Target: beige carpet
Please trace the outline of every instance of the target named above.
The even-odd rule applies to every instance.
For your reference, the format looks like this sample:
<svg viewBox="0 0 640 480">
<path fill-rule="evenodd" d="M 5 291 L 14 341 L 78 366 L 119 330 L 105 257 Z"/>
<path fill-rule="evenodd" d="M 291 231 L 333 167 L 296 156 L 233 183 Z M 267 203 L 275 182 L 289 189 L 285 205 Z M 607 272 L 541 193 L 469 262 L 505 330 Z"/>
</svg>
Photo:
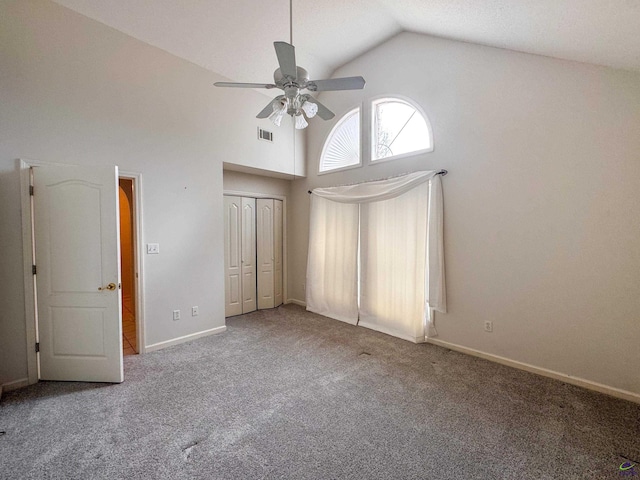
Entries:
<svg viewBox="0 0 640 480">
<path fill-rule="evenodd" d="M 640 460 L 640 406 L 431 345 L 418 345 L 308 313 L 295 305 L 228 319 L 228 332 L 149 354 L 125 357 L 125 383 L 118 385 L 46 382 L 4 395 L 0 406 L 0 477 L 4 479 L 94 479 L 143 478 L 260 479 L 611 479 L 620 478 L 623 456 Z"/>
</svg>

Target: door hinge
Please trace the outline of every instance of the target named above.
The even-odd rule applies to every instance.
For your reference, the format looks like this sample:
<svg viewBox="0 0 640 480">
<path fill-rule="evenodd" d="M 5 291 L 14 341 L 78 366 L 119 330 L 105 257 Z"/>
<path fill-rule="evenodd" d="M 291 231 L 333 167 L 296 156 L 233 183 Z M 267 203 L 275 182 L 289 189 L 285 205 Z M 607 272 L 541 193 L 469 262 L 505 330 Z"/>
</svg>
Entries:
<svg viewBox="0 0 640 480">
<path fill-rule="evenodd" d="M 34 194 L 34 187 L 35 186 L 31 185 L 29 187 L 29 192 L 30 196 L 33 196 Z"/>
<path fill-rule="evenodd" d="M 35 351 L 37 354 L 40 350 L 40 345 L 38 341 L 35 345 Z"/>
<path fill-rule="evenodd" d="M 32 265 L 32 274 L 35 275 L 36 275 L 37 270 L 36 265 Z"/>
</svg>

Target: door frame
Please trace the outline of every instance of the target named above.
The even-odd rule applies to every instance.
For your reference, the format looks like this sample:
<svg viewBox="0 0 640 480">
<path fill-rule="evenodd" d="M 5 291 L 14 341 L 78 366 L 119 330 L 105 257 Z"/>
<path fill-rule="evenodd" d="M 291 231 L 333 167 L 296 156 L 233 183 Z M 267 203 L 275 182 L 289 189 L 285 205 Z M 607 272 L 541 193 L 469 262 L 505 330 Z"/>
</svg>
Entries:
<svg viewBox="0 0 640 480">
<path fill-rule="evenodd" d="M 225 190 L 223 192 L 223 196 L 233 196 L 248 197 L 258 199 L 272 199 L 281 200 L 283 203 L 283 270 L 283 304 L 291 303 L 288 299 L 287 291 L 288 266 L 287 243 L 288 236 L 287 233 L 287 197 L 283 195 L 233 190 Z"/>
<path fill-rule="evenodd" d="M 133 225 L 134 261 L 134 294 L 136 325 L 136 349 L 139 354 L 146 353 L 144 338 L 144 293 L 142 287 L 143 283 L 142 279 L 143 275 L 143 261 L 142 222 L 142 185 L 141 174 L 127 171 L 119 171 L 119 179 L 125 179 L 132 180 L 133 190 L 133 210 L 132 221 Z"/>
<path fill-rule="evenodd" d="M 35 251 L 33 213 L 30 192 L 30 168 L 41 166 L 70 166 L 65 164 L 27 159 L 17 159 L 20 181 L 23 261 L 25 314 L 27 365 L 28 369 L 28 385 L 37 383 L 39 379 L 39 359 L 35 349 L 38 338 L 37 305 L 35 282 L 35 277 L 32 272 L 32 266 L 35 262 Z M 134 247 L 136 273 L 135 286 L 136 305 L 137 339 L 139 353 L 145 353 L 144 330 L 144 297 L 142 287 L 143 283 L 142 228 L 142 181 L 141 174 L 136 172 L 120 171 L 119 178 L 133 179 L 135 187 L 134 194 Z"/>
</svg>

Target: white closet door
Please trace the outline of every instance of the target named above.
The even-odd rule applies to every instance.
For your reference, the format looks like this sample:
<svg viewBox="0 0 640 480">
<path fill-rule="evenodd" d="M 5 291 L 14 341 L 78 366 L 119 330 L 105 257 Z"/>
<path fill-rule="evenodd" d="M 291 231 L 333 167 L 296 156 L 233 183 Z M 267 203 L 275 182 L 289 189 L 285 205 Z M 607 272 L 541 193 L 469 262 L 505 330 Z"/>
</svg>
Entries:
<svg viewBox="0 0 640 480">
<path fill-rule="evenodd" d="M 241 255 L 241 240 L 242 224 L 241 220 L 242 210 L 242 202 L 240 197 L 224 196 L 225 248 L 224 260 L 225 264 L 225 316 L 227 317 L 242 314 L 242 300 L 241 296 L 242 288 Z"/>
<path fill-rule="evenodd" d="M 258 289 L 258 309 L 265 309 L 275 307 L 274 288 L 274 265 L 275 261 L 274 242 L 274 199 L 257 199 L 257 241 Z"/>
<path fill-rule="evenodd" d="M 280 200 L 274 200 L 274 303 L 277 307 L 283 303 L 283 202 Z"/>
<path fill-rule="evenodd" d="M 242 197 L 242 204 L 241 260 L 242 270 L 242 313 L 248 313 L 256 310 L 257 306 L 257 301 L 256 290 L 257 286 L 256 277 L 256 200 L 253 198 L 246 198 Z"/>
</svg>

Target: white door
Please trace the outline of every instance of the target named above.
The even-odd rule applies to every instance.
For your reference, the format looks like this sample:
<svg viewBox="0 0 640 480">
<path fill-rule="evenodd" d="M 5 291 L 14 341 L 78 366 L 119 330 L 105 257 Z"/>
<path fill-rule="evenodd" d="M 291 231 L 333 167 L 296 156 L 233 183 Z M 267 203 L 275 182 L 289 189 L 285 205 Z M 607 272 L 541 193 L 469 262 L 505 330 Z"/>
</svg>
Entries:
<svg viewBox="0 0 640 480">
<path fill-rule="evenodd" d="M 123 382 L 121 305 L 118 197 L 118 169 L 113 167 L 42 166 L 34 168 L 34 218 L 36 265 L 37 310 L 40 350 L 40 379 L 47 380 L 105 382 Z"/>
<path fill-rule="evenodd" d="M 257 306 L 256 287 L 256 200 L 253 198 L 246 198 L 242 197 L 242 204 L 241 260 L 242 270 L 242 313 L 248 313 L 256 310 Z"/>
<path fill-rule="evenodd" d="M 274 199 L 257 199 L 257 254 L 258 276 L 257 284 L 258 296 L 258 308 L 261 309 L 273 308 L 275 306 L 274 291 L 274 264 L 275 260 L 274 255 Z"/>
<path fill-rule="evenodd" d="M 224 196 L 225 254 L 224 253 L 225 269 L 225 316 L 227 317 L 242 314 L 242 304 L 241 247 L 241 236 L 242 224 L 241 220 L 242 206 L 240 197 Z"/>
<path fill-rule="evenodd" d="M 274 232 L 273 230 L 274 239 L 274 306 L 280 306 L 283 302 L 283 202 L 280 200 L 274 200 Z"/>
</svg>

